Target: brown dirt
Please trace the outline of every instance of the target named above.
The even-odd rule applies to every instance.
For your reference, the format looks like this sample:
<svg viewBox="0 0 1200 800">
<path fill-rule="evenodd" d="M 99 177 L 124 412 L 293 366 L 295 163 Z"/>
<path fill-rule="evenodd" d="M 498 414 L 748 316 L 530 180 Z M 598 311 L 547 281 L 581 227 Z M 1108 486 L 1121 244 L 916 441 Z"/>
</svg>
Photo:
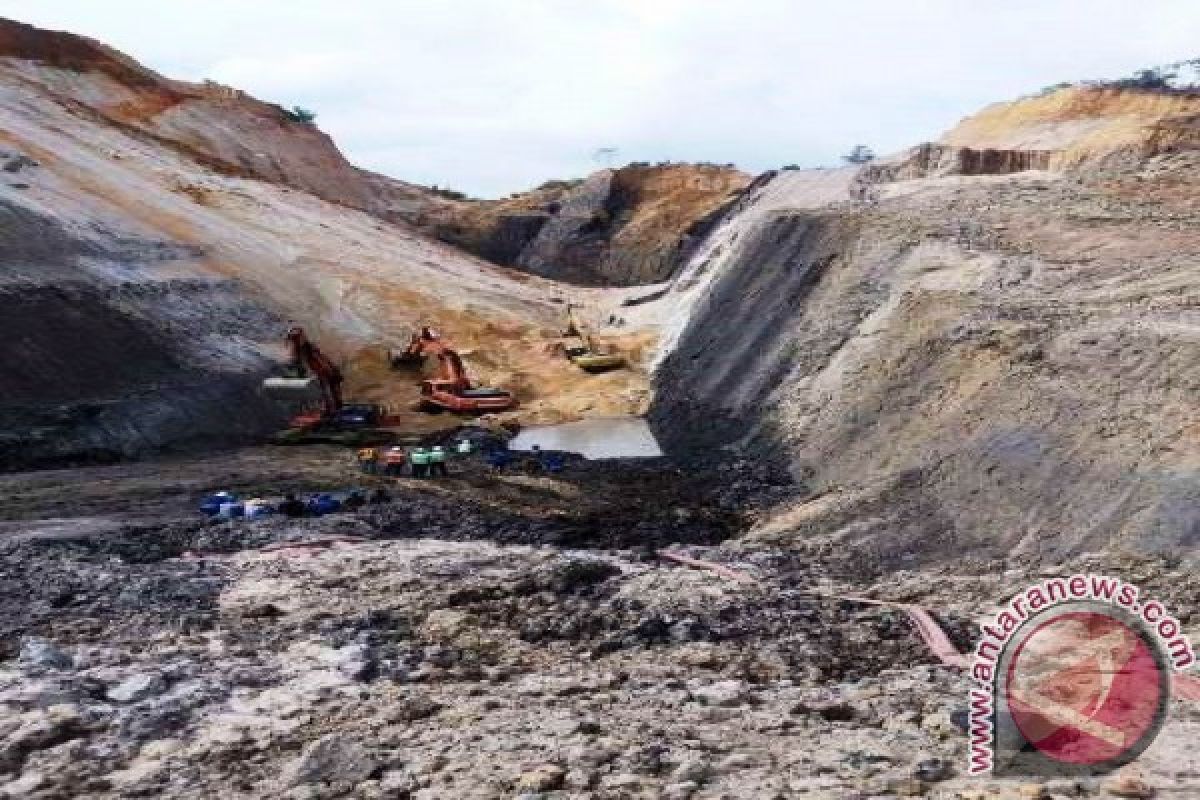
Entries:
<svg viewBox="0 0 1200 800">
<path fill-rule="evenodd" d="M 1200 115 L 1200 93 L 1169 93 L 1130 89 L 1070 87 L 1039 96 L 993 105 L 965 119 L 941 138 L 942 143 L 956 146 L 1005 150 L 1034 149 L 1059 151 L 1052 164 L 1057 167 L 1064 167 L 1125 151 L 1148 157 L 1167 151 L 1186 140 L 1194 142 L 1195 137 L 1183 123 Z"/>
</svg>

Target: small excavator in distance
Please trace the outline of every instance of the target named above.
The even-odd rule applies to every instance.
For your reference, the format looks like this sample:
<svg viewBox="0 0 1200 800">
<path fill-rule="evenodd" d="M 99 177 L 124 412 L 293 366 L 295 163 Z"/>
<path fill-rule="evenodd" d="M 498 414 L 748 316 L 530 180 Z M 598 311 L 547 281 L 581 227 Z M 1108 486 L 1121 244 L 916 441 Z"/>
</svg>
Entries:
<svg viewBox="0 0 1200 800">
<path fill-rule="evenodd" d="M 392 355 L 392 367 L 397 368 L 421 364 L 427 355 L 434 355 L 439 361 L 441 373 L 437 378 L 424 380 L 420 384 L 421 396 L 419 406 L 421 410 L 434 412 L 446 410 L 457 413 L 480 414 L 507 410 L 516 407 L 516 398 L 505 389 L 474 387 L 468 379 L 462 359 L 458 353 L 446 345 L 442 339 L 428 327 L 423 327 L 420 332 L 413 335 L 406 350 Z"/>
<path fill-rule="evenodd" d="M 601 352 L 596 346 L 590 334 L 579 325 L 573 312 L 575 305 L 567 303 L 567 328 L 563 334 L 565 341 L 565 355 L 572 363 L 589 373 L 599 373 L 623 367 L 626 361 L 623 355 L 610 352 Z"/>
</svg>

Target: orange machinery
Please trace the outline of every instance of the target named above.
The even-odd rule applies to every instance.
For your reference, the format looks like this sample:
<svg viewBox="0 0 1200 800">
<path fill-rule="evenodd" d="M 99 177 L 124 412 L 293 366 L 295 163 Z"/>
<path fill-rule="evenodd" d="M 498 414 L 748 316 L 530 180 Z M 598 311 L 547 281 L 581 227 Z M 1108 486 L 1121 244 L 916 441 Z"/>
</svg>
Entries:
<svg viewBox="0 0 1200 800">
<path fill-rule="evenodd" d="M 419 364 L 426 355 L 434 355 L 439 361 L 441 373 L 437 378 L 421 381 L 421 406 L 423 410 L 434 411 L 447 410 L 458 413 L 487 413 L 507 410 L 516 406 L 516 400 L 512 393 L 502 389 L 473 386 L 467 376 L 463 362 L 458 353 L 446 345 L 442 339 L 428 327 L 423 327 L 420 332 L 413 335 L 407 349 L 392 357 L 393 366 Z"/>
</svg>

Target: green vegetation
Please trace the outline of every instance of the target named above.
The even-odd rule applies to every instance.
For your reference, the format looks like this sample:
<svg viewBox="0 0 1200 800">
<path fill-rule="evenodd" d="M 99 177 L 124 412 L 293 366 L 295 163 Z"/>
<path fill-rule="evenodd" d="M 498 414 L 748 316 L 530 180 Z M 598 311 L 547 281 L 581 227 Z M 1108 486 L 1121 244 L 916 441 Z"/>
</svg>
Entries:
<svg viewBox="0 0 1200 800">
<path fill-rule="evenodd" d="M 1138 69 L 1132 76 L 1111 82 L 1110 85 L 1122 88 L 1129 88 L 1147 90 L 1169 90 L 1173 88 L 1171 81 L 1178 77 L 1178 73 L 1164 68 Z"/>
<path fill-rule="evenodd" d="M 283 114 L 291 121 L 303 124 L 313 124 L 317 116 L 315 112 L 300 106 L 295 106 L 291 109 L 282 109 Z"/>
<path fill-rule="evenodd" d="M 1049 95 L 1061 90 L 1074 86 L 1073 83 L 1064 81 L 1059 83 L 1046 86 L 1037 92 L 1034 96 L 1041 97 Z"/>
<path fill-rule="evenodd" d="M 875 159 L 875 154 L 871 148 L 862 144 L 858 144 L 853 148 L 851 152 L 841 157 L 844 161 L 850 164 L 863 164 L 871 162 Z"/>
<path fill-rule="evenodd" d="M 446 188 L 441 188 L 435 185 L 428 188 L 430 193 L 446 199 L 462 201 L 471 199 L 466 193 Z"/>
<path fill-rule="evenodd" d="M 571 179 L 567 180 L 549 180 L 538 186 L 536 190 L 567 190 L 577 187 L 583 183 L 583 179 Z"/>
<path fill-rule="evenodd" d="M 1091 88 L 1107 88 L 1130 89 L 1166 93 L 1194 93 L 1200 90 L 1200 57 L 1160 66 L 1139 69 L 1126 77 L 1107 80 L 1089 80 L 1077 82 L 1062 82 L 1044 87 L 1039 92 L 1025 97 L 1042 97 L 1072 86 L 1081 86 Z"/>
</svg>

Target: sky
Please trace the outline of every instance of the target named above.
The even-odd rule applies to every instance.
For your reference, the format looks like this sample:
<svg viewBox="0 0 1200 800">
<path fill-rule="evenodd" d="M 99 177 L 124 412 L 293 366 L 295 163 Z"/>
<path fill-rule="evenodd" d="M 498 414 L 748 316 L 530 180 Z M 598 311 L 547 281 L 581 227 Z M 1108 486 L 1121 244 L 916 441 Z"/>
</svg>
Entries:
<svg viewBox="0 0 1200 800">
<path fill-rule="evenodd" d="M 754 173 L 786 164 L 830 166 L 859 142 L 885 154 L 931 139 L 989 103 L 1010 99 L 1060 81 L 1120 77 L 1136 69 L 1200 56 L 1200 5 L 1194 0 L 696 0 L 338 0 L 0 0 L 0 16 L 98 38 L 171 78 L 225 82 L 271 102 L 308 107 L 353 163 L 402 179 L 494 197 L 630 161 L 708 161 L 733 164 Z M 616 148 L 608 160 L 597 153 L 601 148 Z"/>
</svg>

